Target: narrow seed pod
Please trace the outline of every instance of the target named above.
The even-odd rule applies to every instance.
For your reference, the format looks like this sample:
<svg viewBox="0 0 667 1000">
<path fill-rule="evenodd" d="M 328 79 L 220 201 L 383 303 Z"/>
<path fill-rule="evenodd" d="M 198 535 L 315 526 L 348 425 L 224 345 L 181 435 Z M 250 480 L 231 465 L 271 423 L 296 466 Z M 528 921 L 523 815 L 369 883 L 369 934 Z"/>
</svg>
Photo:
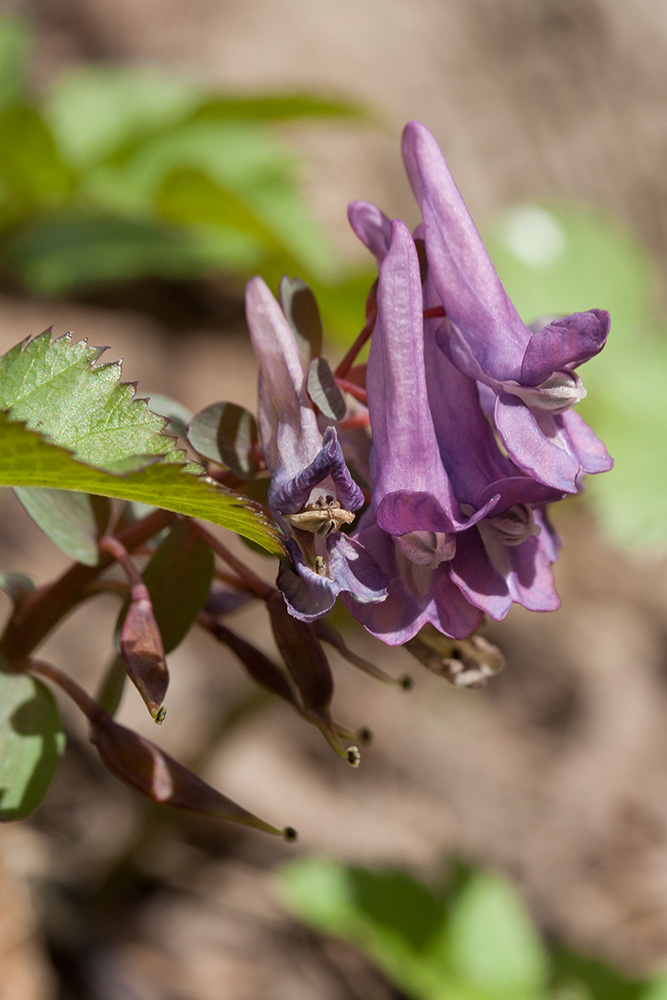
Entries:
<svg viewBox="0 0 667 1000">
<path fill-rule="evenodd" d="M 243 665 L 252 679 L 268 691 L 284 700 L 301 713 L 302 707 L 293 686 L 278 665 L 250 643 L 219 622 L 215 622 L 209 626 L 212 634 L 232 651 Z"/>
<path fill-rule="evenodd" d="M 151 601 L 145 586 L 143 584 L 132 587 L 132 599 L 122 626 L 120 636 L 120 651 L 129 676 L 139 691 L 152 716 L 157 722 L 161 722 L 165 715 L 162 706 L 168 685 L 169 678 L 160 631 L 154 615 Z"/>
<path fill-rule="evenodd" d="M 341 634 L 321 618 L 312 624 L 319 639 L 333 647 L 343 657 L 351 664 L 376 679 L 384 683 L 398 686 L 405 690 L 412 686 L 410 678 L 405 675 L 399 678 L 393 677 L 374 664 L 360 656 L 348 646 Z"/>
<path fill-rule="evenodd" d="M 150 741 L 116 723 L 106 713 L 99 711 L 91 720 L 91 738 L 105 766 L 119 779 L 146 797 L 158 803 L 232 821 L 291 840 L 297 839 L 293 828 L 279 829 L 265 822 L 213 788 L 196 775 L 162 751 Z"/>
<path fill-rule="evenodd" d="M 333 749 L 352 766 L 358 766 L 360 757 L 357 747 L 344 748 L 330 713 L 330 709 L 334 688 L 333 678 L 327 658 L 313 626 L 290 616 L 281 593 L 276 592 L 268 597 L 267 604 L 275 642 L 302 700 L 304 713 L 320 730 Z"/>
</svg>

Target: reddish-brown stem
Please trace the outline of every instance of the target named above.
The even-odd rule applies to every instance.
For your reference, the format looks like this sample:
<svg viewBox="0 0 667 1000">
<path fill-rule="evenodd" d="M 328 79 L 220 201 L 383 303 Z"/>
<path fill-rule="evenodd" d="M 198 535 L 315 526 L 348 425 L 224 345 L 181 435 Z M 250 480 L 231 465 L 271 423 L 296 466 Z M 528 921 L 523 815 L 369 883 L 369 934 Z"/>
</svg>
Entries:
<svg viewBox="0 0 667 1000">
<path fill-rule="evenodd" d="M 336 375 L 336 383 L 340 389 L 348 393 L 366 405 L 367 399 L 367 394 L 365 389 L 358 385 Z"/>
<path fill-rule="evenodd" d="M 240 560 L 230 552 L 224 544 L 198 522 L 193 520 L 191 526 L 214 552 L 222 558 L 234 571 L 248 590 L 261 600 L 267 600 L 276 590 L 268 584 L 252 571 Z"/>
<path fill-rule="evenodd" d="M 443 318 L 447 315 L 443 306 L 436 306 L 423 310 L 423 319 L 438 318 Z"/>
<path fill-rule="evenodd" d="M 45 662 L 36 660 L 28 660 L 23 667 L 26 673 L 43 677 L 53 682 L 70 696 L 91 723 L 96 722 L 105 714 L 98 704 L 70 677 L 57 668 Z"/>
<path fill-rule="evenodd" d="M 369 414 L 367 409 L 350 415 L 343 418 L 338 424 L 339 428 L 351 430 L 357 428 L 367 426 L 369 425 Z"/>
<path fill-rule="evenodd" d="M 376 316 L 374 315 L 366 324 L 344 357 L 336 368 L 334 372 L 337 381 L 343 378 L 348 373 L 360 351 L 371 336 L 375 325 Z"/>
<path fill-rule="evenodd" d="M 111 555 L 122 568 L 129 582 L 132 601 L 144 599 L 150 600 L 147 588 L 140 574 L 134 565 L 126 548 L 115 536 L 102 536 L 97 543 L 101 552 L 106 552 Z"/>
<path fill-rule="evenodd" d="M 0 642 L 0 652 L 8 662 L 15 663 L 26 659 L 60 621 L 87 596 L 87 586 L 115 561 L 109 552 L 101 552 L 98 564 L 94 567 L 76 563 L 55 581 L 36 590 L 10 618 Z M 129 551 L 136 549 L 173 522 L 179 515 L 165 510 L 156 510 L 139 521 L 129 525 L 117 534 L 118 541 Z"/>
</svg>

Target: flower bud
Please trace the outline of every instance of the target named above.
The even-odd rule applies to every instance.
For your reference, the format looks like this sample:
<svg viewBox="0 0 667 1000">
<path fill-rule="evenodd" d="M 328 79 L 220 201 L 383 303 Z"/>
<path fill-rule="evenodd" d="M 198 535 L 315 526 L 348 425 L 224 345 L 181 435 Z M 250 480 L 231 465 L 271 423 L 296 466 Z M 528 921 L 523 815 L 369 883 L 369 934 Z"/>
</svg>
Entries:
<svg viewBox="0 0 667 1000">
<path fill-rule="evenodd" d="M 165 715 L 162 706 L 169 679 L 161 635 L 154 615 L 151 601 L 145 586 L 138 585 L 132 588 L 132 599 L 121 629 L 120 640 L 120 651 L 129 676 L 139 691 L 151 714 L 157 722 L 161 722 Z"/>
</svg>

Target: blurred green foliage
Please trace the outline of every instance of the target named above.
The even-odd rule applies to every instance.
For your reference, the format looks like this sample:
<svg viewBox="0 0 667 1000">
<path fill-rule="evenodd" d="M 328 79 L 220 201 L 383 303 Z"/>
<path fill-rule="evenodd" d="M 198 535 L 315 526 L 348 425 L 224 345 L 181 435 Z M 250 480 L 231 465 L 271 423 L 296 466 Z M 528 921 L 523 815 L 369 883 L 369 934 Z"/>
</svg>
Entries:
<svg viewBox="0 0 667 1000">
<path fill-rule="evenodd" d="M 664 1000 L 667 996 L 667 975 L 647 980 L 632 980 L 601 962 L 546 943 L 536 929 L 517 892 L 506 879 L 490 871 L 457 864 L 451 867 L 448 878 L 440 886 L 428 886 L 403 870 L 372 870 L 343 865 L 327 858 L 311 858 L 286 864 L 279 876 L 279 891 L 287 907 L 303 922 L 321 932 L 343 938 L 365 953 L 410 1000 Z"/>
<path fill-rule="evenodd" d="M 605 308 L 613 318 L 608 342 L 601 354 L 579 370 L 589 394 L 578 409 L 605 443 L 616 464 L 611 473 L 586 478 L 585 491 L 609 536 L 620 545 L 649 550 L 667 544 L 667 463 L 664 458 L 667 435 L 667 317 L 660 308 L 657 269 L 646 249 L 618 222 L 585 206 L 556 204 L 544 206 L 520 205 L 502 214 L 485 233 L 487 246 L 504 284 L 526 322 L 541 316 L 567 314 L 592 308 Z"/>
<path fill-rule="evenodd" d="M 276 123 L 307 119 L 318 121 L 362 120 L 363 109 L 347 101 L 300 94 L 238 96 L 219 93 L 158 70 L 103 65 L 81 66 L 54 80 L 44 94 L 32 96 L 25 80 L 31 40 L 26 25 L 6 17 L 0 23 L 0 267 L 10 279 L 34 295 L 61 295 L 109 283 L 148 277 L 184 279 L 230 275 L 241 285 L 251 274 L 260 273 L 275 287 L 283 273 L 299 274 L 315 288 L 332 323 L 340 323 L 351 332 L 357 327 L 358 297 L 343 294 L 347 287 L 365 289 L 373 278 L 346 272 L 314 220 L 300 192 L 300 163 L 294 151 L 276 135 Z"/>
</svg>

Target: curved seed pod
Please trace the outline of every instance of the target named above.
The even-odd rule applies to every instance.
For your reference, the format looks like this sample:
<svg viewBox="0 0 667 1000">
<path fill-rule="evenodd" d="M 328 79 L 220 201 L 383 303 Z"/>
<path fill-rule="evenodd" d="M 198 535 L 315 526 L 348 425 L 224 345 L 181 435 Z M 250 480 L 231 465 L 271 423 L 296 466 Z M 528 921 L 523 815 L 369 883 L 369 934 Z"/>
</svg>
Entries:
<svg viewBox="0 0 667 1000">
<path fill-rule="evenodd" d="M 301 714 L 303 710 L 294 688 L 277 664 L 250 643 L 220 623 L 211 624 L 211 630 L 216 639 L 228 646 L 244 666 L 252 679 L 272 694 L 276 695 L 291 705 Z"/>
<path fill-rule="evenodd" d="M 106 713 L 100 711 L 91 722 L 93 742 L 105 766 L 120 780 L 155 802 L 236 822 L 291 840 L 296 840 L 296 832 L 290 827 L 281 830 L 267 823 L 223 795 L 146 739 L 114 722 Z"/>
<path fill-rule="evenodd" d="M 288 612 L 282 594 L 276 592 L 266 599 L 274 638 L 288 671 L 300 694 L 306 716 L 315 723 L 334 750 L 352 766 L 359 766 L 359 752 L 357 747 L 344 748 L 330 714 L 330 707 L 334 689 L 333 678 L 330 667 L 323 649 L 312 626 L 293 617 Z"/>
<path fill-rule="evenodd" d="M 330 645 L 343 657 L 350 663 L 374 678 L 390 685 L 396 685 L 407 691 L 412 687 L 412 679 L 406 675 L 399 678 L 393 677 L 369 661 L 360 656 L 348 646 L 340 633 L 332 627 L 323 619 L 314 621 L 313 626 L 318 638 Z"/>
</svg>

